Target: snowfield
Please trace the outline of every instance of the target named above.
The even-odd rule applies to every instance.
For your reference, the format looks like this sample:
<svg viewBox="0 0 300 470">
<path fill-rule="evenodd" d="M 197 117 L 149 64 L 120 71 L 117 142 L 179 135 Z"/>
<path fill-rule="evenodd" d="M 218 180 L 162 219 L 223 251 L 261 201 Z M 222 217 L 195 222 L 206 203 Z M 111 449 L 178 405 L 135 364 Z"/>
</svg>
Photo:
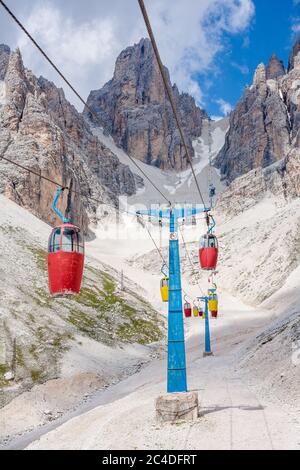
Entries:
<svg viewBox="0 0 300 470">
<path fill-rule="evenodd" d="M 189 200 L 199 201 L 199 196 L 195 183 L 189 168 L 184 171 L 176 173 L 172 171 L 163 171 L 157 168 L 138 161 L 138 164 L 145 173 L 149 176 L 172 202 L 183 203 Z M 122 148 L 117 147 L 111 136 L 107 135 L 104 131 L 98 128 L 93 128 L 93 133 L 98 136 L 99 140 L 111 150 L 119 159 L 124 164 L 129 166 L 132 171 L 143 179 L 144 187 L 139 190 L 136 194 L 127 199 L 130 205 L 147 203 L 148 205 L 166 202 L 143 176 L 142 174 L 130 160 Z M 207 185 L 209 169 L 208 165 L 209 161 L 209 150 L 208 121 L 204 121 L 202 134 L 201 138 L 197 139 L 193 142 L 195 153 L 193 164 L 200 186 L 205 189 L 204 198 L 206 197 L 207 191 Z M 222 147 L 224 143 L 225 136 L 228 126 L 228 117 L 219 121 L 211 123 L 212 139 L 212 157 L 214 158 Z M 220 182 L 220 178 L 217 169 L 211 168 L 211 179 L 219 193 L 224 189 L 224 185 Z"/>
<path fill-rule="evenodd" d="M 38 384 L 15 398 L 0 410 L 0 420 L 2 427 L 2 447 L 6 449 L 179 449 L 186 450 L 201 449 L 252 450 L 267 449 L 300 449 L 300 240 L 299 235 L 300 203 L 297 199 L 289 201 L 266 194 L 233 213 L 217 212 L 217 235 L 220 242 L 218 285 L 220 312 L 218 320 L 211 320 L 212 357 L 203 358 L 204 342 L 204 321 L 198 318 L 185 319 L 185 327 L 188 387 L 199 393 L 199 416 L 196 422 L 173 425 L 157 425 L 155 418 L 155 398 L 166 391 L 166 340 L 148 345 L 136 343 L 134 335 L 129 343 L 106 344 L 103 337 L 90 337 L 94 329 L 79 333 L 73 330 L 74 338 L 62 354 L 60 375 Z M 161 261 L 146 230 L 137 220 L 134 214 L 136 206 L 159 202 L 153 188 L 144 180 L 145 186 L 127 201 L 133 214 L 118 215 L 111 209 L 102 207 L 98 212 L 99 224 L 91 227 L 94 237 L 86 245 L 88 269 L 98 270 L 90 288 L 95 289 L 107 274 L 116 286 L 115 294 L 120 295 L 121 277 L 125 283 L 124 300 L 135 307 L 144 322 L 150 320 L 152 330 L 157 322 L 162 330 L 167 314 L 167 305 L 161 303 L 159 288 Z M 4 307 L 17 294 L 20 282 L 15 270 L 14 262 L 25 280 L 28 270 L 32 272 L 25 283 L 29 293 L 33 282 L 40 288 L 44 288 L 44 280 L 28 253 L 25 260 L 20 249 L 20 234 L 25 234 L 31 247 L 46 243 L 49 227 L 0 195 L 2 230 L 0 234 L 4 254 L 11 264 L 0 267 L 2 285 L 8 272 L 10 284 L 2 293 Z M 209 286 L 206 274 L 198 269 L 198 241 L 206 229 L 202 214 L 194 227 L 189 223 L 180 226 L 180 245 L 183 290 L 191 301 L 206 292 Z M 189 171 L 176 174 L 139 163 L 155 182 L 179 202 L 195 199 L 196 191 Z M 209 149 L 208 142 L 208 125 L 200 139 L 194 142 L 196 171 L 201 185 L 207 182 Z M 144 224 L 168 261 L 168 225 L 159 230 L 158 225 L 145 219 Z M 55 305 L 56 312 L 43 310 L 44 324 L 54 320 L 55 327 L 66 329 L 66 314 L 73 306 L 64 302 Z M 29 316 L 33 303 L 24 306 L 24 292 L 17 307 L 9 309 L 12 324 L 28 335 L 24 312 Z M 228 121 L 213 122 L 213 156 L 223 144 Z M 98 335 L 104 331 L 107 336 L 119 321 L 124 321 L 118 309 L 97 327 Z M 115 146 L 111 138 L 98 129 L 99 139 L 136 172 L 125 153 Z M 213 170 L 213 179 L 219 192 L 223 189 L 217 170 Z M 86 321 L 94 313 L 84 310 Z M 9 234 L 15 244 L 9 243 Z"/>
<path fill-rule="evenodd" d="M 291 407 L 274 402 L 270 397 L 262 397 L 257 388 L 257 384 L 249 383 L 249 375 L 245 376 L 242 370 L 237 369 L 238 362 L 244 351 L 244 344 L 270 320 L 270 313 L 243 307 L 232 299 L 225 297 L 221 318 L 212 324 L 212 330 L 214 357 L 203 360 L 203 320 L 195 319 L 190 320 L 187 347 L 188 375 L 189 390 L 198 390 L 200 402 L 199 417 L 197 422 L 172 426 L 160 426 L 156 424 L 154 409 L 155 398 L 165 391 L 166 371 L 166 360 L 155 361 L 138 374 L 111 388 L 98 397 L 98 405 L 94 402 L 95 408 L 72 419 L 29 445 L 28 449 L 155 449 L 292 449 L 299 448 L 299 416 Z"/>
<path fill-rule="evenodd" d="M 243 304 L 240 291 L 237 299 L 233 288 L 229 293 L 220 278 L 219 288 L 220 298 L 220 315 L 217 321 L 211 321 L 213 358 L 203 358 L 204 340 L 204 322 L 196 318 L 185 320 L 189 390 L 198 390 L 200 401 L 198 422 L 173 426 L 158 426 L 155 420 L 155 398 L 166 390 L 166 358 L 155 359 L 135 374 L 117 383 L 91 394 L 87 401 L 44 427 L 36 427 L 30 432 L 8 443 L 8 448 L 49 449 L 251 449 L 299 449 L 300 424 L 299 407 L 299 365 L 294 360 L 293 344 L 299 337 L 299 270 L 282 279 L 282 287 L 262 305 L 254 306 Z M 160 278 L 159 265 L 150 239 L 134 217 L 123 215 L 120 227 L 114 226 L 112 219 L 98 225 L 96 232 L 96 238 L 87 244 L 88 257 L 95 263 L 107 263 L 124 271 L 124 275 L 141 286 L 154 307 L 160 307 L 158 283 Z M 199 294 L 199 287 L 191 282 L 190 271 L 181 245 L 183 260 L 183 287 L 192 299 Z M 257 214 L 253 214 L 253 208 L 239 216 L 232 224 L 232 234 L 241 226 L 241 216 L 246 218 L 249 228 L 254 220 L 263 223 L 262 206 L 258 205 Z M 185 226 L 184 231 L 188 247 L 193 247 L 204 227 L 202 220 L 197 227 Z M 19 407 L 8 405 L 6 418 L 12 415 L 17 418 Z M 38 388 L 27 398 L 40 403 Z M 152 235 L 160 242 L 158 227 L 151 226 Z M 167 244 L 167 226 L 161 238 L 162 248 Z M 61 397 L 57 395 L 57 408 L 50 400 L 50 409 L 59 410 Z M 284 299 L 284 292 L 293 290 L 293 295 L 289 295 L 288 302 Z M 240 268 L 232 266 L 232 279 Z M 208 286 L 202 278 L 201 287 L 205 290 Z M 127 237 L 126 230 L 135 236 Z M 164 306 L 160 313 L 167 314 Z M 90 364 L 89 356 L 84 365 Z M 103 352 L 98 351 L 101 360 Z M 260 292 L 258 284 L 256 293 Z"/>
</svg>

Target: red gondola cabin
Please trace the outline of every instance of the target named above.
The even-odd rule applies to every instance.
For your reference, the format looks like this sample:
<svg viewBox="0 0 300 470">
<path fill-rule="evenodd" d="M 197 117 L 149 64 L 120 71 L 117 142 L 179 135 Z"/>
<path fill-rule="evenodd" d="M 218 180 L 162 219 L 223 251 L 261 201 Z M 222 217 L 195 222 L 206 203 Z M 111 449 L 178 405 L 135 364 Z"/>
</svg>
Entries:
<svg viewBox="0 0 300 470">
<path fill-rule="evenodd" d="M 217 265 L 218 255 L 218 242 L 216 237 L 212 234 L 207 234 L 202 237 L 200 241 L 199 256 L 200 265 L 203 270 L 215 270 Z"/>
<path fill-rule="evenodd" d="M 80 290 L 83 272 L 84 260 L 84 240 L 79 228 L 71 223 L 66 223 L 53 229 L 49 239 L 48 252 L 48 280 L 50 293 L 53 295 L 78 294 Z"/>
<path fill-rule="evenodd" d="M 188 318 L 192 316 L 192 309 L 191 304 L 187 302 L 187 303 L 184 304 L 184 314 L 186 318 Z"/>
</svg>

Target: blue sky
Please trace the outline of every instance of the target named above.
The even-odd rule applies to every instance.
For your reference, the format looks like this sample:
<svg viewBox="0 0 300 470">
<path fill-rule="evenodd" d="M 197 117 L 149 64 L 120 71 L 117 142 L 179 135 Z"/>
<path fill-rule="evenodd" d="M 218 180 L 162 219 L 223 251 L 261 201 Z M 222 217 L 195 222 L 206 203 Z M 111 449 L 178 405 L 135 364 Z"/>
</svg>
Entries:
<svg viewBox="0 0 300 470">
<path fill-rule="evenodd" d="M 188 92 L 194 96 L 197 102 L 213 116 L 220 116 L 230 110 L 240 98 L 245 85 L 251 83 L 256 66 L 261 62 L 266 63 L 274 51 L 286 64 L 292 45 L 300 31 L 300 0 L 144 0 L 148 11 L 163 60 L 169 69 L 173 82 L 177 83 L 180 90 Z M 137 0 L 63 0 L 6 0 L 7 4 L 20 19 L 83 96 L 87 97 L 90 91 L 102 87 L 112 76 L 117 55 L 126 47 L 135 43 L 147 35 Z M 81 111 L 82 106 L 21 31 L 0 6 L 0 43 L 7 43 L 11 48 L 20 47 L 25 65 L 38 76 L 42 75 L 64 88 L 67 97 Z"/>
<path fill-rule="evenodd" d="M 204 87 L 205 105 L 211 115 L 220 115 L 220 107 L 218 101 L 221 95 L 223 100 L 233 106 L 237 103 L 246 84 L 251 84 L 254 72 L 258 64 L 262 62 L 266 64 L 273 52 L 287 65 L 292 46 L 300 33 L 299 27 L 300 21 L 300 0 L 298 3 L 292 0 L 255 0 L 255 14 L 247 29 L 241 34 L 235 35 L 227 34 L 223 36 L 226 43 L 225 50 L 216 56 L 215 60 L 218 65 L 218 69 L 212 81 L 213 83 L 211 87 L 204 86 L 208 75 L 199 73 L 198 78 L 200 84 Z"/>
</svg>

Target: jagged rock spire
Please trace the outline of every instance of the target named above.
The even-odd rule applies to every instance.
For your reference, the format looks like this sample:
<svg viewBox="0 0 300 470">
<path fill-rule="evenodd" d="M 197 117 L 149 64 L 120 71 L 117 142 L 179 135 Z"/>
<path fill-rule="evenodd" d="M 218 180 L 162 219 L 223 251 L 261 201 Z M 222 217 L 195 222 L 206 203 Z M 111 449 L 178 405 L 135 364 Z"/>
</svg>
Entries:
<svg viewBox="0 0 300 470">
<path fill-rule="evenodd" d="M 283 62 L 284 61 L 279 60 L 277 56 L 273 53 L 270 59 L 266 69 L 266 75 L 268 80 L 271 79 L 276 79 L 284 75 L 285 75 L 285 68 Z"/>
<path fill-rule="evenodd" d="M 5 76 L 6 73 L 9 60 L 10 53 L 10 49 L 7 45 L 3 44 L 0 44 L 0 80 L 3 80 Z"/>
<path fill-rule="evenodd" d="M 288 71 L 291 71 L 294 67 L 295 58 L 298 54 L 300 51 L 300 34 L 299 36 L 295 44 L 294 44 L 292 52 L 290 56 L 289 61 Z"/>
<path fill-rule="evenodd" d="M 222 176 L 231 181 L 255 168 L 265 168 L 284 158 L 290 150 L 291 140 L 291 131 L 296 132 L 297 121 L 295 105 L 289 106 L 289 91 L 291 87 L 290 78 L 288 74 L 283 75 L 275 88 L 266 78 L 280 76 L 276 74 L 283 74 L 284 70 L 276 56 L 272 56 L 267 69 L 263 63 L 256 68 L 252 87 L 246 91 L 230 117 L 230 128 L 227 134 L 225 144 L 215 160 L 216 167 L 220 168 Z M 290 129 L 292 122 L 294 129 Z"/>
<path fill-rule="evenodd" d="M 165 89 L 151 43 L 148 39 L 142 39 L 139 43 L 125 49 L 117 59 L 113 78 L 102 89 L 91 92 L 88 101 L 89 109 L 85 110 L 85 115 L 93 121 L 95 117 L 89 112 L 90 108 L 99 117 L 93 124 L 99 127 L 99 121 L 106 130 L 112 135 L 119 146 L 132 156 L 142 161 L 164 169 L 186 169 L 187 161 Z M 180 114 L 191 154 L 195 154 L 191 141 L 201 135 L 203 120 L 208 119 L 208 115 L 196 105 L 194 98 L 185 93 L 180 93 L 177 87 L 173 85 L 174 98 L 178 110 Z M 169 71 L 165 69 L 169 85 L 172 86 Z"/>
<path fill-rule="evenodd" d="M 253 81 L 253 85 L 257 90 L 260 95 L 265 95 L 267 91 L 267 83 L 266 85 L 267 78 L 266 69 L 265 65 L 262 63 L 257 67 L 255 72 Z"/>
</svg>

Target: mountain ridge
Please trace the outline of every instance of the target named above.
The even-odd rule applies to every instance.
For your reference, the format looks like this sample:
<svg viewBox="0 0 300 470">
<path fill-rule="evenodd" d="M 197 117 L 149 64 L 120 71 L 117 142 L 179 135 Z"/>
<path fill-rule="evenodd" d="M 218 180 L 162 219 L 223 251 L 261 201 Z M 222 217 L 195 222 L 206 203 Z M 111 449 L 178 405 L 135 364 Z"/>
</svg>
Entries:
<svg viewBox="0 0 300 470">
<path fill-rule="evenodd" d="M 137 179 L 126 165 L 121 164 L 116 156 L 95 137 L 80 113 L 66 99 L 63 91 L 43 77 L 38 78 L 29 70 L 24 67 L 20 50 L 11 52 L 7 45 L 0 48 L 1 85 L 0 118 L 0 152 L 12 160 L 80 192 L 81 197 L 77 194 L 63 195 L 60 202 L 62 210 L 86 232 L 90 221 L 96 217 L 97 206 L 89 197 L 118 206 L 118 196 L 124 194 L 130 195 L 135 193 Z M 0 185 L 1 192 L 50 224 L 57 222 L 57 218 L 51 210 L 51 204 L 56 187 L 46 181 L 2 161 L 0 165 L 1 176 Z"/>
<path fill-rule="evenodd" d="M 231 182 L 255 169 L 266 168 L 299 151 L 300 143 L 300 36 L 290 56 L 289 66 L 286 71 L 283 63 L 273 53 L 267 65 L 259 64 L 255 72 L 252 85 L 246 88 L 243 95 L 230 116 L 230 127 L 225 139 L 225 144 L 215 160 L 216 167 L 220 169 L 222 178 Z"/>
</svg>

